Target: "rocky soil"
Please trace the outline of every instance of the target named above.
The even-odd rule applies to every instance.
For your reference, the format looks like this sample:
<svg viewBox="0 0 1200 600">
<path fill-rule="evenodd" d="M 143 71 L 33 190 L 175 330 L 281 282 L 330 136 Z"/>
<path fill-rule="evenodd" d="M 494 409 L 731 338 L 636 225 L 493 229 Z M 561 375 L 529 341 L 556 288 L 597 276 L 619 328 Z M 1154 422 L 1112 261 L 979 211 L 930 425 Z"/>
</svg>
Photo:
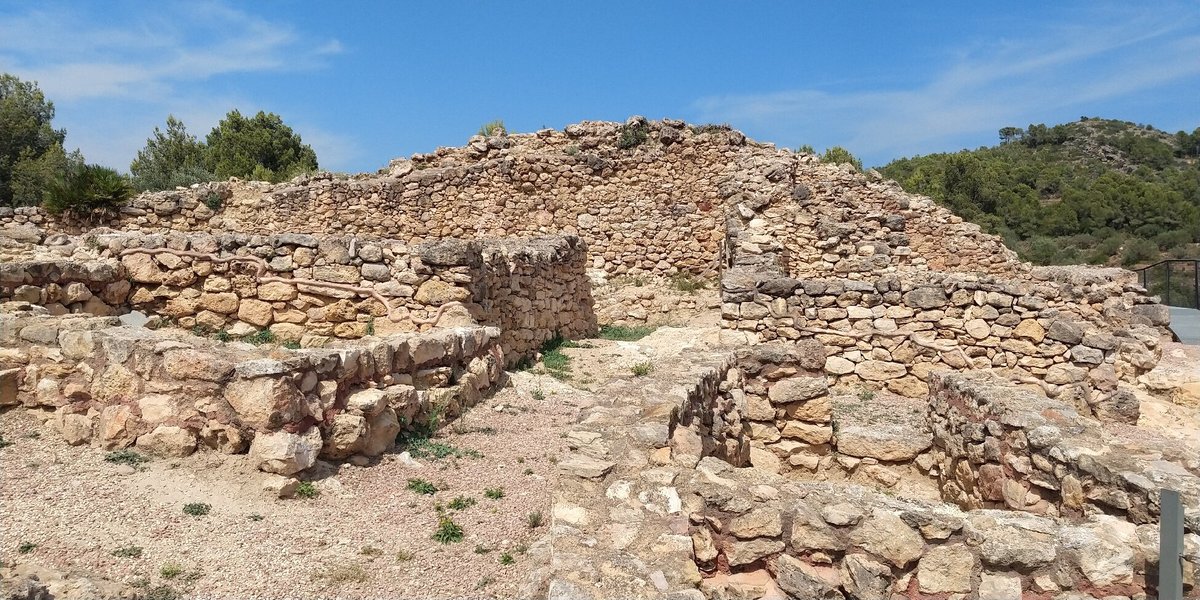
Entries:
<svg viewBox="0 0 1200 600">
<path fill-rule="evenodd" d="M 6 564 L 41 563 L 65 570 L 80 570 L 146 590 L 164 586 L 213 598 L 259 597 L 443 597 L 468 594 L 484 597 L 511 597 L 532 561 L 545 560 L 530 550 L 547 528 L 530 528 L 529 513 L 549 515 L 550 495 L 556 473 L 555 458 L 565 447 L 559 434 L 574 416 L 576 396 L 587 394 L 547 377 L 517 373 L 513 385 L 446 427 L 433 441 L 447 444 L 465 454 L 461 457 L 412 459 L 393 453 L 372 466 L 330 465 L 312 482 L 320 494 L 314 498 L 275 499 L 261 487 L 264 475 L 243 457 L 204 453 L 182 460 L 153 460 L 138 469 L 106 462 L 103 450 L 70 447 L 22 410 L 0 414 L 0 430 L 11 445 L 0 451 L 1 560 Z M 430 537 L 438 527 L 438 504 L 464 530 L 461 543 L 440 544 Z M 427 496 L 406 488 L 412 478 L 427 480 L 439 489 Z M 210 505 L 208 515 L 190 517 L 183 508 L 192 502 Z M 458 511 L 448 507 L 459 497 L 475 503 Z M 484 497 L 487 489 L 503 489 L 500 499 Z"/>
<path fill-rule="evenodd" d="M 69 446 L 25 410 L 0 414 L 0 432 L 11 445 L 0 450 L 0 529 L 3 533 L 0 559 L 9 567 L 83 573 L 102 584 L 143 592 L 166 589 L 211 598 L 260 597 L 513 597 L 528 573 L 550 561 L 544 540 L 552 520 L 550 507 L 569 428 L 580 409 L 597 403 L 592 391 L 614 378 L 630 378 L 635 366 L 716 336 L 716 329 L 665 329 L 642 341 L 586 340 L 560 351 L 568 357 L 566 369 L 548 369 L 542 364 L 511 374 L 511 385 L 446 426 L 431 441 L 452 446 L 462 456 L 412 458 L 400 448 L 368 466 L 321 464 L 310 479 L 319 494 L 314 498 L 277 499 L 262 487 L 267 477 L 244 457 L 201 453 L 185 459 L 157 459 L 135 467 L 107 462 L 104 450 Z M 463 541 L 443 545 L 430 538 L 439 525 L 438 505 L 463 529 Z M 428 496 L 408 489 L 410 478 L 431 482 L 439 491 Z M 185 505 L 207 503 L 210 512 L 201 516 L 185 515 Z M 461 510 L 450 506 L 459 497 L 475 501 Z M 542 524 L 530 528 L 530 513 L 541 513 Z M 503 489 L 499 500 L 484 496 L 488 489 Z"/>
</svg>

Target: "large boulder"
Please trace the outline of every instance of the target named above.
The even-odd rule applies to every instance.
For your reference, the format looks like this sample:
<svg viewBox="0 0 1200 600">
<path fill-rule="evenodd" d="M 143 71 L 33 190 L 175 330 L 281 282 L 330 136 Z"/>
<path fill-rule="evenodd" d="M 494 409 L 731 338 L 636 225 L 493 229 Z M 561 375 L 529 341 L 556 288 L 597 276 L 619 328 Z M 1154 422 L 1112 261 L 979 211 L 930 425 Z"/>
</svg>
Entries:
<svg viewBox="0 0 1200 600">
<path fill-rule="evenodd" d="M 313 466 L 323 446 L 319 427 L 310 427 L 305 433 L 301 434 L 280 431 L 272 433 L 260 433 L 256 435 L 250 447 L 249 454 L 260 470 L 285 475 L 291 475 Z"/>
</svg>

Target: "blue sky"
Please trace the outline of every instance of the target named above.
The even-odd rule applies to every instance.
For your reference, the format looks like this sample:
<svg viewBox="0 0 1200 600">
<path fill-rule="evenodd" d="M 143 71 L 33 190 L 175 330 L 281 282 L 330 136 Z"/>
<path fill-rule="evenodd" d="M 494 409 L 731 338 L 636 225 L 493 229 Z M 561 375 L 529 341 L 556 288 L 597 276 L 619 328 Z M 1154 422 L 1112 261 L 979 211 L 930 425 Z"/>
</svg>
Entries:
<svg viewBox="0 0 1200 600">
<path fill-rule="evenodd" d="M 124 170 L 155 127 L 173 113 L 201 138 L 229 109 L 275 111 L 316 149 L 322 168 L 351 172 L 376 170 L 394 157 L 462 143 L 485 122 L 500 117 L 513 132 L 563 126 L 582 120 L 622 120 L 632 114 L 731 124 L 754 138 L 787 147 L 843 145 L 874 166 L 900 156 L 993 144 L 1000 126 L 1071 121 L 1083 115 L 1125 119 L 1173 131 L 1200 127 L 1200 0 L 1173 2 L 825 2 L 451 2 L 65 2 L 0 1 L 0 70 L 37 81 L 57 108 L 56 126 L 67 129 L 67 146 L 80 148 L 89 160 Z"/>
</svg>

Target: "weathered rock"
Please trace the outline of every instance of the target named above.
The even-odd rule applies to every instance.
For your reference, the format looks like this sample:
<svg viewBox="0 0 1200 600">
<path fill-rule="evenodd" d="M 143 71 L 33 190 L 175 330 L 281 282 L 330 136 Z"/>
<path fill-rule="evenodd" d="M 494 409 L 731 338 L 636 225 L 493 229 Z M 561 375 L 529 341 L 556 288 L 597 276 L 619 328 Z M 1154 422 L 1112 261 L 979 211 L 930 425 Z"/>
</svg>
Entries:
<svg viewBox="0 0 1200 600">
<path fill-rule="evenodd" d="M 313 466 L 323 445 L 320 432 L 317 427 L 310 427 L 305 433 L 299 434 L 282 431 L 271 433 L 258 433 L 251 444 L 249 452 L 251 459 L 256 462 L 260 470 L 285 475 L 291 475 Z"/>
<path fill-rule="evenodd" d="M 918 566 L 918 581 L 920 591 L 926 593 L 950 593 L 969 592 L 972 588 L 972 577 L 975 566 L 975 557 L 964 545 L 952 545 L 936 546 L 928 550 L 920 559 Z"/>
<path fill-rule="evenodd" d="M 821 576 L 815 567 L 786 554 L 781 554 L 776 561 L 776 583 L 793 598 L 798 598 L 817 600 L 831 600 L 844 598 L 843 594 L 838 590 L 836 583 L 832 585 Z"/>
<path fill-rule="evenodd" d="M 727 527 L 730 534 L 741 539 L 750 539 L 758 537 L 774 537 L 782 534 L 782 523 L 780 511 L 769 508 L 757 508 L 731 519 Z"/>
<path fill-rule="evenodd" d="M 614 466 L 613 462 L 598 459 L 581 454 L 574 453 L 559 461 L 558 467 L 563 471 L 584 479 L 598 479 L 604 477 Z"/>
<path fill-rule="evenodd" d="M 868 381 L 883 381 L 900 378 L 907 374 L 907 369 L 905 365 L 893 362 L 873 360 L 867 360 L 856 365 L 854 372 L 859 376 Z"/>
<path fill-rule="evenodd" d="M 851 533 L 851 542 L 867 551 L 884 559 L 896 566 L 903 568 L 920 557 L 925 543 L 920 535 L 910 527 L 897 515 L 883 510 L 874 510 L 870 517 L 858 525 Z"/>
<path fill-rule="evenodd" d="M 136 446 L 147 453 L 159 456 L 174 457 L 184 457 L 193 453 L 196 449 L 196 437 L 193 432 L 176 426 L 160 425 L 151 432 L 140 436 L 136 440 Z"/>
</svg>

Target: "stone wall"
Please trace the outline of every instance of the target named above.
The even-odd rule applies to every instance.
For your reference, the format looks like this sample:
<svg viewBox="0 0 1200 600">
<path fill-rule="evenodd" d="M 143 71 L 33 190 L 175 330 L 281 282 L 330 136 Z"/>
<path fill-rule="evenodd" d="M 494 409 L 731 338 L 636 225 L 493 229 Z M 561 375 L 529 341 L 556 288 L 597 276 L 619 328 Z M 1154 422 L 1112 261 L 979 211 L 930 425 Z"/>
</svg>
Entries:
<svg viewBox="0 0 1200 600">
<path fill-rule="evenodd" d="M 18 312 L 0 317 L 0 406 L 21 405 L 46 412 L 72 446 L 87 443 L 111 450 L 134 446 L 151 454 L 185 456 L 204 446 L 225 453 L 251 452 L 263 470 L 288 475 L 312 466 L 318 455 L 334 459 L 378 455 L 392 446 L 398 433 L 434 414 L 452 418 L 502 381 L 504 357 L 499 345 L 500 332 L 494 327 L 464 327 L 338 342 L 329 348 L 294 350 L 235 342 L 220 343 L 176 330 L 153 330 L 123 325 L 116 317 L 54 316 Z"/>
<path fill-rule="evenodd" d="M 626 123 L 588 122 L 534 133 L 472 138 L 467 145 L 396 160 L 380 173 L 347 177 L 319 174 L 276 185 L 232 180 L 139 195 L 112 220 L 81 224 L 47 216 L 38 209 L 0 209 L 0 230 L 35 225 L 47 230 L 75 232 L 97 224 L 130 231 L 232 231 L 260 234 L 293 233 L 351 235 L 367 238 L 394 239 L 410 245 L 443 238 L 518 237 L 557 234 L 577 235 L 590 248 L 589 265 L 610 275 L 716 275 L 730 220 L 740 223 L 731 230 L 748 251 L 777 251 L 778 265 L 792 276 L 866 272 L 885 266 L 1016 273 L 1028 268 L 994 236 L 985 234 L 925 198 L 907 195 L 899 187 L 836 165 L 821 165 L 814 157 L 747 140 L 741 133 L 722 127 L 690 127 L 678 120 L 648 121 L 635 117 Z M 629 145 L 629 133 L 644 134 L 643 142 Z M 779 247 L 773 250 L 765 239 L 777 240 Z"/>
<path fill-rule="evenodd" d="M 572 337 L 590 334 L 596 327 L 589 282 L 585 274 L 586 248 L 574 236 L 523 240 L 443 241 L 410 246 L 393 240 L 364 241 L 353 237 L 284 234 L 269 236 L 242 234 L 142 234 L 114 233 L 87 235 L 76 244 L 84 248 L 79 257 L 29 260 L 0 265 L 0 300 L 11 299 L 46 306 L 53 315 L 80 312 L 97 315 L 120 314 L 132 309 L 166 317 L 181 328 L 243 336 L 266 328 L 280 340 L 318 347 L 332 338 L 359 338 L 371 333 L 426 328 L 439 324 L 476 322 L 502 327 L 502 344 L 514 361 L 557 333 Z"/>
<path fill-rule="evenodd" d="M 1200 532 L 1200 458 L 1170 441 L 1143 430 L 1121 437 L 1122 430 L 1107 431 L 1093 420 L 1080 416 L 1073 407 L 1028 390 L 1016 389 L 1006 382 L 989 375 L 942 372 L 933 374 L 929 413 L 943 498 L 966 508 L 997 507 L 1052 515 L 1115 514 L 1135 524 L 1157 522 L 1159 489 L 1177 489 L 1184 497 L 1186 531 Z"/>
<path fill-rule="evenodd" d="M 1072 283 L 1062 272 L 1034 270 L 1030 279 L 1013 280 L 931 272 L 884 276 L 871 280 L 841 279 L 794 279 L 738 267 L 724 274 L 722 318 L 725 329 L 748 333 L 757 341 L 818 339 L 826 348 L 825 370 L 841 388 L 885 388 L 908 397 L 925 396 L 929 373 L 936 369 L 1000 369 L 1015 380 L 1039 382 L 1053 396 L 1065 391 L 1086 396 L 1079 399 L 1095 413 L 1136 422 L 1136 412 L 1124 415 L 1095 404 L 1101 395 L 1115 392 L 1118 381 L 1131 382 L 1157 364 L 1162 326 L 1169 316 L 1164 307 L 1145 296 L 1142 289 L 1119 278 L 1128 272 L 1092 274 Z M 1087 382 L 1088 388 L 1081 392 L 1075 384 Z"/>
<path fill-rule="evenodd" d="M 963 512 L 950 507 L 899 499 L 857 486 L 791 482 L 755 469 L 738 469 L 711 457 L 701 461 L 688 485 L 684 505 L 692 508 L 689 517 L 695 559 L 704 577 L 699 589 L 709 598 L 773 597 L 810 598 L 975 598 L 990 600 L 1018 600 L 1022 598 L 1125 598 L 1154 593 L 1158 540 L 1156 525 L 1137 525 L 1105 514 L 1069 523 L 1030 514 L 991 510 Z M 1193 557 L 1185 561 L 1188 597 L 1193 597 L 1197 564 Z M 1196 539 L 1189 539 L 1188 556 L 1195 556 Z"/>
</svg>

